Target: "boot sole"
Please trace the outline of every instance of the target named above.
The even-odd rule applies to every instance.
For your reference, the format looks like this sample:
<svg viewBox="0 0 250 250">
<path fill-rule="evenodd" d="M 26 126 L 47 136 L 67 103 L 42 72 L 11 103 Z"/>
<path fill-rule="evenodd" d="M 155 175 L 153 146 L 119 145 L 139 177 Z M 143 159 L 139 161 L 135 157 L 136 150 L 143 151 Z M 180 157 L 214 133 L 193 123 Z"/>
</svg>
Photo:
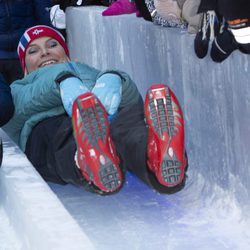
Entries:
<svg viewBox="0 0 250 250">
<path fill-rule="evenodd" d="M 77 99 L 77 107 L 78 107 L 82 124 L 82 128 L 85 132 L 82 138 L 81 137 L 82 142 L 85 141 L 85 138 L 100 152 L 102 156 L 100 157 L 99 164 L 98 174 L 93 177 L 93 173 L 90 174 L 91 180 L 97 187 L 106 192 L 112 192 L 116 191 L 120 187 L 122 183 L 122 179 L 121 175 L 116 167 L 105 153 L 104 153 L 99 144 L 100 140 L 105 144 L 106 142 L 107 130 L 106 119 L 104 111 L 98 102 L 93 106 L 86 108 L 87 109 L 82 108 L 81 101 Z M 98 181 L 95 181 L 95 177 L 99 179 Z M 96 183 L 101 183 L 102 187 Z"/>
<path fill-rule="evenodd" d="M 162 140 L 163 132 L 167 132 L 170 141 L 173 134 L 175 130 L 174 118 L 174 114 L 172 106 L 172 101 L 168 87 L 163 87 L 166 91 L 166 95 L 164 98 L 154 99 L 149 93 L 149 100 L 150 114 L 152 121 L 152 125 L 154 130 Z M 158 176 L 160 175 L 165 182 L 166 186 L 175 186 L 181 182 L 181 170 L 180 168 L 181 164 L 175 156 L 170 157 L 168 153 L 169 147 L 167 147 L 165 151 L 160 170 L 159 171 Z M 156 91 L 164 89 L 160 88 L 156 89 L 150 91 Z"/>
</svg>

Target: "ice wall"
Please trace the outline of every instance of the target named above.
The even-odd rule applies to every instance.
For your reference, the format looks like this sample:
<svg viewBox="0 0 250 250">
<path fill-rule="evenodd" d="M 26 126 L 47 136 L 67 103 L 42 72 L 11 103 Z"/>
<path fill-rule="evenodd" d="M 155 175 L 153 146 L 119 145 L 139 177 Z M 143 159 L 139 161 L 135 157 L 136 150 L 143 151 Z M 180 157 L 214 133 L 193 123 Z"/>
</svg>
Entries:
<svg viewBox="0 0 250 250">
<path fill-rule="evenodd" d="M 48 186 L 43 180 L 20 150 L 0 128 L 0 137 L 3 138 L 4 148 L 4 154 L 3 163 L 0 172 L 0 228 L 1 237 L 0 244 L 0 249 L 11 250 L 48 250 L 67 249 L 71 250 L 88 249 L 93 249 L 91 242 L 76 222 L 71 216 Z"/>
<path fill-rule="evenodd" d="M 205 180 L 204 186 L 207 191 L 202 195 L 211 195 L 214 185 L 231 192 L 236 199 L 243 205 L 249 204 L 250 196 L 250 125 L 250 56 L 236 51 L 226 60 L 222 63 L 218 64 L 212 61 L 209 55 L 203 60 L 197 59 L 193 47 L 194 35 L 190 35 L 185 31 L 173 28 L 160 27 L 135 16 L 135 14 L 129 15 L 106 17 L 101 16 L 102 7 L 84 7 L 82 8 L 69 8 L 67 12 L 67 18 L 68 40 L 72 59 L 82 61 L 101 69 L 110 68 L 119 68 L 129 73 L 137 84 L 139 89 L 144 97 L 147 87 L 154 83 L 167 83 L 175 92 L 184 110 L 186 131 L 186 143 L 190 166 L 189 173 L 191 182 L 195 182 L 199 177 Z"/>
</svg>

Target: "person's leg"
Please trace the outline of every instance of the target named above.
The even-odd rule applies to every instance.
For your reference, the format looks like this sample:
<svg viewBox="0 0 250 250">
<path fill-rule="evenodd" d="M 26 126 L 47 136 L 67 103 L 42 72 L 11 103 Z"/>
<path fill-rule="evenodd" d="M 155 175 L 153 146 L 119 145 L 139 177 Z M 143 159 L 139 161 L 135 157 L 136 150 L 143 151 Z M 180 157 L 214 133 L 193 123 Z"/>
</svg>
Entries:
<svg viewBox="0 0 250 250">
<path fill-rule="evenodd" d="M 155 173 L 149 170 L 147 163 L 148 145 L 149 142 L 148 137 L 148 127 L 145 122 L 144 105 L 141 98 L 137 103 L 129 107 L 127 107 L 119 111 L 118 116 L 112 121 L 111 126 L 111 135 L 123 165 L 126 169 L 130 170 L 134 173 L 143 181 L 147 184 L 152 187 L 156 190 L 161 193 L 174 193 L 180 190 L 184 187 L 185 183 L 186 176 L 184 176 L 180 183 L 174 186 L 170 187 L 161 184 L 156 177 Z"/>
<path fill-rule="evenodd" d="M 77 185 L 82 185 L 82 178 L 76 166 L 74 158 L 76 150 L 76 146 L 75 141 L 73 135 L 71 118 L 66 115 L 62 115 L 55 117 L 46 119 L 37 124 L 33 129 L 28 139 L 25 152 L 28 158 L 37 170 L 46 181 L 50 181 L 62 184 L 71 183 Z"/>
<path fill-rule="evenodd" d="M 96 192 L 100 194 L 111 194 L 120 190 L 124 182 L 123 173 L 120 167 L 120 161 L 116 153 L 110 134 L 110 128 L 108 120 L 108 116 L 103 105 L 101 103 L 91 92 L 78 96 L 73 105 L 73 116 L 72 114 L 74 134 L 77 146 L 77 164 L 82 174 L 88 182 L 94 187 Z"/>
<path fill-rule="evenodd" d="M 147 130 L 146 125 L 144 121 L 144 115 L 143 102 L 141 98 L 137 103 L 128 107 L 119 110 L 118 114 L 112 121 L 110 126 L 111 130 L 111 136 L 115 144 L 116 149 L 120 158 L 124 169 L 132 170 L 136 175 L 144 181 L 147 182 L 147 170 L 146 161 L 147 139 Z"/>
<path fill-rule="evenodd" d="M 60 84 L 60 91 L 64 107 L 69 116 L 72 117 L 75 141 L 77 145 L 77 152 L 76 156 L 77 164 L 81 173 L 85 178 L 87 182 L 92 184 L 96 187 L 96 191 L 101 194 L 109 194 L 117 191 L 122 187 L 123 181 L 123 174 L 120 169 L 119 158 L 116 156 L 112 141 L 110 137 L 109 129 L 108 114 L 113 116 L 115 114 L 120 102 L 121 83 L 121 79 L 118 75 L 107 73 L 97 79 L 97 82 L 91 93 L 83 83 L 77 78 L 69 74 L 64 75 L 57 79 L 58 84 Z"/>
</svg>

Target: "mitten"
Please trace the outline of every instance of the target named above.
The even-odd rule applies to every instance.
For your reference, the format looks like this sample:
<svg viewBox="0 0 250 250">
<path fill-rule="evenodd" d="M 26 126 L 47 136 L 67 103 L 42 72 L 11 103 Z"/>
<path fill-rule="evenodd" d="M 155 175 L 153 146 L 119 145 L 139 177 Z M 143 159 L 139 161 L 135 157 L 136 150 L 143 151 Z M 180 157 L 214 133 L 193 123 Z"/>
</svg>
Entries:
<svg viewBox="0 0 250 250">
<path fill-rule="evenodd" d="M 100 78 L 98 78 L 96 83 L 93 89 L 92 88 L 92 93 L 96 95 L 101 102 L 105 108 L 108 114 L 111 115 L 115 114 L 118 109 L 119 105 L 121 101 L 122 84 L 120 76 L 112 73 L 105 73 L 107 74 L 103 74 Z"/>
<path fill-rule="evenodd" d="M 67 113 L 71 118 L 72 114 L 72 107 L 75 100 L 78 96 L 87 92 L 89 92 L 89 90 L 83 83 L 79 78 L 72 76 L 68 75 L 70 76 L 60 81 L 60 92 L 63 105 Z"/>
</svg>

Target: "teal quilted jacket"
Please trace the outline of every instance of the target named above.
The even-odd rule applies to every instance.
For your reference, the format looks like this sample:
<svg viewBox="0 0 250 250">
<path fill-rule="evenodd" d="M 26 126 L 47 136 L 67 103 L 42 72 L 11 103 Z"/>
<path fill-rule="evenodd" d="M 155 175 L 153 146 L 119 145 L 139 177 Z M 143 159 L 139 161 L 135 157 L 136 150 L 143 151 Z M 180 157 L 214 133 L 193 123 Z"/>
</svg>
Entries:
<svg viewBox="0 0 250 250">
<path fill-rule="evenodd" d="M 120 104 L 120 108 L 137 102 L 140 95 L 135 84 L 126 73 L 116 70 L 109 70 L 101 71 L 82 63 L 71 62 L 69 63 L 57 64 L 38 69 L 29 74 L 22 79 L 16 81 L 11 84 L 11 91 L 15 107 L 15 112 L 13 117 L 3 128 L 16 144 L 25 152 L 25 149 L 27 140 L 34 126 L 39 122 L 47 118 L 63 114 L 65 111 L 61 99 L 59 85 L 55 82 L 58 78 L 67 73 L 72 73 L 81 79 L 91 91 L 94 86 L 97 79 L 103 74 L 109 72 L 118 74 L 122 79 L 122 99 Z"/>
</svg>

